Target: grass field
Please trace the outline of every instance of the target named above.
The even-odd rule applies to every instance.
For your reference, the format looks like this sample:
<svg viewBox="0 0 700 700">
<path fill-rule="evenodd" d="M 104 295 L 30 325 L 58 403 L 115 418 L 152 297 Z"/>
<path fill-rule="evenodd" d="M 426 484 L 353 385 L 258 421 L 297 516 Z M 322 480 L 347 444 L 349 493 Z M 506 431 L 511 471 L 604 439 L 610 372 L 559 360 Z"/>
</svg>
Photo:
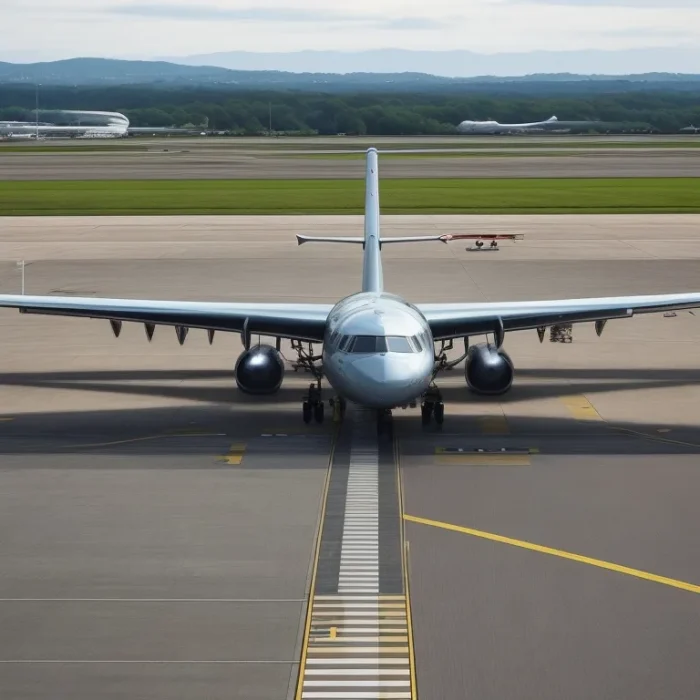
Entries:
<svg viewBox="0 0 700 700">
<path fill-rule="evenodd" d="M 0 182 L 0 216 L 52 215 L 221 214 L 359 214 L 364 210 L 364 180 L 250 180 L 214 181 L 149 180 L 145 181 L 42 181 Z M 700 213 L 700 178 L 616 178 L 609 179 L 383 179 L 381 183 L 381 208 L 385 214 L 555 213 Z"/>
<path fill-rule="evenodd" d="M 0 146 L 0 155 L 8 153 L 17 153 L 27 155 L 35 154 L 58 153 L 92 153 L 115 152 L 145 152 L 149 150 L 147 146 L 143 145 L 127 144 L 100 144 L 78 145 L 32 145 L 34 144 L 21 145 L 2 143 Z"/>
</svg>

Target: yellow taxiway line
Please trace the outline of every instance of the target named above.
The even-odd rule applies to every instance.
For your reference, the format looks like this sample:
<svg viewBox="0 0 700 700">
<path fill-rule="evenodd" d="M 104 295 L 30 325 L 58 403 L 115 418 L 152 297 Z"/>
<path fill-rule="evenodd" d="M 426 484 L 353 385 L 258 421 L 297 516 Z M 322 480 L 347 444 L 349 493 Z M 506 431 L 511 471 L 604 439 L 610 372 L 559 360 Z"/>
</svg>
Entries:
<svg viewBox="0 0 700 700">
<path fill-rule="evenodd" d="M 414 516 L 404 515 L 406 521 L 472 536 L 570 560 L 645 580 L 680 589 L 696 594 L 700 593 L 700 585 L 693 584 L 605 561 L 512 538 L 452 524 Z"/>
</svg>

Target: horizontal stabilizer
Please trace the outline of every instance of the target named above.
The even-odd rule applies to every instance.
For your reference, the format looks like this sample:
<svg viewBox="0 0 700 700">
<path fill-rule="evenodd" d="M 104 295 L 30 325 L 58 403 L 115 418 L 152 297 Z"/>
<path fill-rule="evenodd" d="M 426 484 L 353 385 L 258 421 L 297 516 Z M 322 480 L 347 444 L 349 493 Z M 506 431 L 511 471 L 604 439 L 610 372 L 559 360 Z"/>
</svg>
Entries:
<svg viewBox="0 0 700 700">
<path fill-rule="evenodd" d="M 362 237 L 322 237 L 308 236 L 297 234 L 296 237 L 299 245 L 308 242 L 344 243 L 363 244 L 366 240 Z M 445 243 L 452 238 L 451 234 L 442 235 L 401 237 L 385 238 L 380 238 L 380 245 L 395 243 L 422 242 L 429 241 L 439 241 Z"/>
<path fill-rule="evenodd" d="M 364 243 L 364 237 L 322 237 L 306 236 L 298 234 L 296 236 L 298 245 L 308 242 L 346 243 L 359 244 Z"/>
<path fill-rule="evenodd" d="M 395 243 L 406 243 L 435 241 L 446 243 L 455 240 L 477 239 L 490 240 L 523 240 L 524 234 L 443 234 L 439 235 L 414 236 L 402 237 L 380 238 L 380 246 Z M 360 244 L 364 243 L 364 237 L 324 237 L 308 236 L 297 234 L 296 237 L 299 245 L 308 242 L 343 243 Z"/>
</svg>

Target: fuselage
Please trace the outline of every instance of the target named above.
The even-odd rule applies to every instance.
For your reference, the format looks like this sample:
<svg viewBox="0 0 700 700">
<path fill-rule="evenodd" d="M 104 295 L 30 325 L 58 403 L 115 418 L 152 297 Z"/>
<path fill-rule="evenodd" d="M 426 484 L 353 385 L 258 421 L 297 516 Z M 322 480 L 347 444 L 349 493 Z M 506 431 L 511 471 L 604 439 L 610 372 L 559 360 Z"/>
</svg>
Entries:
<svg viewBox="0 0 700 700">
<path fill-rule="evenodd" d="M 462 133 L 492 134 L 539 129 L 555 125 L 558 121 L 555 116 L 545 121 L 514 124 L 502 124 L 494 120 L 480 121 L 465 120 L 458 125 L 457 130 Z"/>
<path fill-rule="evenodd" d="M 323 360 L 324 374 L 336 392 L 345 399 L 373 408 L 390 408 L 407 405 L 425 392 L 431 381 L 434 364 L 434 344 L 429 325 L 418 310 L 401 298 L 391 294 L 375 292 L 361 292 L 342 299 L 330 313 L 323 345 Z"/>
</svg>

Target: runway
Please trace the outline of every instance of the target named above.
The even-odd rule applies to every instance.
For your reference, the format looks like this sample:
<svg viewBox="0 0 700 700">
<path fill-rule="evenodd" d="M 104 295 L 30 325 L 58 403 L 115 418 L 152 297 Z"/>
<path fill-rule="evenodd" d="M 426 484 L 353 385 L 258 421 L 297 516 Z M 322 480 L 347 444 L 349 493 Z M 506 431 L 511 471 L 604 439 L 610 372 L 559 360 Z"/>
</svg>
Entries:
<svg viewBox="0 0 700 700">
<path fill-rule="evenodd" d="M 127 324 L 117 340 L 106 322 L 25 315 L 2 310 L 0 374 L 0 559 L 0 696 L 20 699 L 45 697 L 254 698 L 294 698 L 305 648 L 308 596 L 320 556 L 315 547 L 334 444 L 332 424 L 303 426 L 298 405 L 307 379 L 290 371 L 276 399 L 242 397 L 231 374 L 240 346 L 239 337 L 218 335 L 210 348 L 205 334 L 192 331 L 181 348 L 172 329 L 158 328 L 150 345 L 141 327 Z M 700 435 L 699 316 L 685 312 L 608 323 L 600 339 L 589 325 L 575 327 L 573 344 L 539 343 L 536 333 L 512 333 L 505 344 L 516 365 L 516 384 L 505 398 L 476 401 L 466 388 L 459 367 L 443 379 L 447 419 L 442 430 L 421 431 L 417 409 L 395 413 L 395 433 L 402 488 L 401 509 L 382 481 L 377 542 L 401 519 L 411 602 L 404 635 L 413 651 L 416 686 L 420 700 L 461 696 L 547 700 L 610 697 L 621 699 L 694 698 L 700 677 L 694 654 L 700 641 L 696 619 L 700 567 L 697 544 Z M 21 280 L 15 261 L 26 260 L 26 293 L 214 300 L 331 301 L 358 289 L 361 261 L 340 246 L 295 246 L 294 233 L 352 235 L 361 231 L 362 217 L 317 217 L 184 217 L 6 218 L 0 235 L 0 293 L 17 293 Z M 384 236 L 440 232 L 524 232 L 524 241 L 503 243 L 500 252 L 468 252 L 468 242 L 384 248 L 386 287 L 415 301 L 524 299 L 697 290 L 700 215 L 616 216 L 383 217 Z M 390 692 L 414 693 L 410 683 Z"/>
<path fill-rule="evenodd" d="M 0 153 L 0 180 L 79 180 L 278 179 L 363 179 L 365 162 L 345 155 L 331 156 L 284 154 L 275 151 L 242 153 L 232 149 L 189 148 L 181 146 L 143 152 L 102 152 L 32 153 L 29 147 L 26 153 Z M 498 151 L 490 155 L 479 152 L 458 156 L 405 155 L 401 157 L 385 155 L 381 161 L 383 178 L 551 178 L 700 177 L 700 148 L 684 150 L 648 149 L 620 152 L 616 150 L 529 154 Z"/>
</svg>

